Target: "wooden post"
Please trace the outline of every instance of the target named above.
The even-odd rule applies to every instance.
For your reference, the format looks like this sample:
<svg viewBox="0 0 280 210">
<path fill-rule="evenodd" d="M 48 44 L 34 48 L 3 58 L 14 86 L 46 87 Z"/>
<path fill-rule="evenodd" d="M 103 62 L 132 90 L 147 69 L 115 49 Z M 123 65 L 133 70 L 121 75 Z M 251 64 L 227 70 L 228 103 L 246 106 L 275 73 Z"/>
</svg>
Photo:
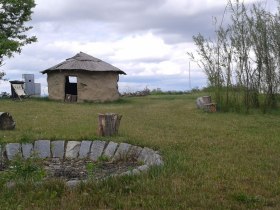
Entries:
<svg viewBox="0 0 280 210">
<path fill-rule="evenodd" d="M 104 114 L 99 114 L 98 117 L 98 126 L 99 124 L 98 134 L 101 136 L 110 136 L 118 134 L 118 130 L 120 125 L 120 120 L 121 122 L 122 115 L 120 115 L 113 113 L 108 113 Z"/>
<path fill-rule="evenodd" d="M 14 129 L 16 124 L 12 117 L 9 113 L 5 112 L 0 112 L 0 130 L 10 130 Z"/>
</svg>

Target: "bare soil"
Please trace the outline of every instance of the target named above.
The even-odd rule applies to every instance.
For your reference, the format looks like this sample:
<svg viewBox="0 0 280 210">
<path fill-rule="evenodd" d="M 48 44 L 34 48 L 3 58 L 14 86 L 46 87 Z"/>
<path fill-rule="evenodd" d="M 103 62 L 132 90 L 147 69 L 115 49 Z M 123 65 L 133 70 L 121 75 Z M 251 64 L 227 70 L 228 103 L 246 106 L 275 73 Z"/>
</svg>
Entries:
<svg viewBox="0 0 280 210">
<path fill-rule="evenodd" d="M 96 179 L 102 179 L 113 175 L 117 175 L 127 171 L 132 170 L 138 166 L 139 166 L 139 163 L 132 161 L 105 162 L 94 162 L 90 160 L 86 159 L 67 159 L 63 160 L 56 158 L 44 160 L 44 167 L 47 173 L 47 178 L 59 178 L 67 181 L 72 180 L 84 180 L 90 177 Z"/>
</svg>

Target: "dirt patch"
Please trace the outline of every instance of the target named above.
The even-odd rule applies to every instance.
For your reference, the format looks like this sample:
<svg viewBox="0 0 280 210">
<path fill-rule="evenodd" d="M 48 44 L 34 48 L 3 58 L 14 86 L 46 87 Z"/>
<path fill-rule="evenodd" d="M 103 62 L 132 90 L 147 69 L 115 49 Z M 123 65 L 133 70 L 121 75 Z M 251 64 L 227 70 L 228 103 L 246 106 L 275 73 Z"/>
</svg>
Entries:
<svg viewBox="0 0 280 210">
<path fill-rule="evenodd" d="M 107 162 L 94 162 L 90 160 L 84 159 L 67 159 L 63 160 L 56 158 L 51 159 L 47 159 L 43 161 L 44 167 L 47 173 L 47 178 L 58 178 L 62 179 L 66 181 L 73 180 L 85 180 L 89 178 L 98 179 L 102 179 L 113 175 L 117 175 L 127 171 L 132 170 L 140 165 L 135 161 L 129 161 Z"/>
</svg>

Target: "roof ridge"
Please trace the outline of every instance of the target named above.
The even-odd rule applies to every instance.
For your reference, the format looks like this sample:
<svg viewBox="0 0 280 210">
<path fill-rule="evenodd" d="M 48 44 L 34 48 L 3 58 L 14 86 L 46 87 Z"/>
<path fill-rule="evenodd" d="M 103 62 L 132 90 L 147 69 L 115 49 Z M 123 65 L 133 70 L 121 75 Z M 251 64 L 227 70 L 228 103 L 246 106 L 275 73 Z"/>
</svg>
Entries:
<svg viewBox="0 0 280 210">
<path fill-rule="evenodd" d="M 87 54 L 83 52 L 79 52 L 81 53 L 77 53 L 74 57 L 69 58 L 62 62 L 54 66 L 43 71 L 41 71 L 42 74 L 50 72 L 48 71 L 59 70 L 77 70 L 94 71 L 105 72 L 107 71 L 116 72 L 120 74 L 127 74 L 118 68 L 106 62 Z"/>
</svg>

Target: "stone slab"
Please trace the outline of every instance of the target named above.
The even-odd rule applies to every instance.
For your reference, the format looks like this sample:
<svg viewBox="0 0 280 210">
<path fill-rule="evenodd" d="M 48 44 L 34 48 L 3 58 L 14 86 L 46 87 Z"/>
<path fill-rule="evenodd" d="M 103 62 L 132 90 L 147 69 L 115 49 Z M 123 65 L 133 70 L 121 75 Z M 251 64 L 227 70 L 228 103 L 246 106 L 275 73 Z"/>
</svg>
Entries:
<svg viewBox="0 0 280 210">
<path fill-rule="evenodd" d="M 125 176 L 130 175 L 128 176 L 133 175 L 138 175 L 142 172 L 140 170 L 136 168 L 137 169 L 129 170 L 118 175 L 121 176 Z M 148 165 L 147 168 L 146 170 L 148 170 Z M 144 167 L 143 168 L 144 170 Z"/>
<path fill-rule="evenodd" d="M 65 158 L 77 158 L 79 153 L 81 142 L 79 141 L 69 141 L 68 140 L 66 149 L 65 154 Z"/>
<path fill-rule="evenodd" d="M 137 168 L 140 172 L 142 172 L 147 171 L 149 168 L 149 166 L 147 165 L 142 165 Z"/>
<path fill-rule="evenodd" d="M 21 148 L 21 147 L 20 143 L 8 143 L 5 147 L 6 153 L 8 160 L 12 160 L 14 158 L 18 155 L 18 156 L 22 157 Z"/>
<path fill-rule="evenodd" d="M 125 143 L 120 143 L 118 149 L 117 149 L 113 158 L 114 161 L 121 160 L 127 160 L 129 157 L 129 153 L 128 153 L 130 149 L 132 146 L 132 145 Z"/>
<path fill-rule="evenodd" d="M 114 155 L 118 145 L 119 144 L 111 141 L 110 141 L 106 147 L 104 151 L 104 156 L 105 156 L 111 159 Z"/>
<path fill-rule="evenodd" d="M 47 158 L 51 156 L 50 147 L 50 140 L 37 140 L 36 142 L 35 140 L 34 147 L 34 151 L 35 155 L 39 156 L 37 157 L 44 159 L 42 158 Z"/>
<path fill-rule="evenodd" d="M 142 161 L 147 165 L 162 165 L 163 163 L 163 162 L 160 155 L 158 153 L 151 149 L 145 147 L 140 154 L 138 158 L 138 161 Z"/>
<path fill-rule="evenodd" d="M 94 141 L 93 140 L 90 152 L 90 159 L 94 161 L 97 161 L 100 156 L 102 155 L 106 142 L 105 141 L 101 141 L 98 140 Z"/>
<path fill-rule="evenodd" d="M 141 173 L 140 170 L 136 169 L 133 169 L 132 172 L 133 175 L 139 175 Z"/>
<path fill-rule="evenodd" d="M 90 152 L 92 141 L 85 141 L 87 140 L 83 141 L 82 140 L 79 152 L 79 158 L 88 158 Z"/>
<path fill-rule="evenodd" d="M 24 159 L 30 158 L 32 155 L 33 151 L 34 147 L 33 149 L 33 144 L 31 143 L 22 143 L 21 147 L 22 149 L 22 155 Z"/>
<path fill-rule="evenodd" d="M 82 181 L 80 180 L 70 180 L 66 182 L 66 186 L 70 188 L 74 188 L 80 185 Z"/>
<path fill-rule="evenodd" d="M 155 158 L 151 161 L 153 161 L 153 165 L 155 165 L 159 166 L 164 165 L 164 163 L 161 156 L 159 154 L 155 154 L 153 158 Z"/>
<path fill-rule="evenodd" d="M 138 146 L 132 145 L 128 153 L 128 158 L 135 160 L 137 160 L 139 156 L 143 149 L 143 148 Z"/>
<path fill-rule="evenodd" d="M 52 141 L 51 143 L 51 147 L 52 157 L 55 158 L 59 158 L 63 159 L 64 156 L 65 142 L 64 140 L 55 140 L 57 141 Z"/>
</svg>

